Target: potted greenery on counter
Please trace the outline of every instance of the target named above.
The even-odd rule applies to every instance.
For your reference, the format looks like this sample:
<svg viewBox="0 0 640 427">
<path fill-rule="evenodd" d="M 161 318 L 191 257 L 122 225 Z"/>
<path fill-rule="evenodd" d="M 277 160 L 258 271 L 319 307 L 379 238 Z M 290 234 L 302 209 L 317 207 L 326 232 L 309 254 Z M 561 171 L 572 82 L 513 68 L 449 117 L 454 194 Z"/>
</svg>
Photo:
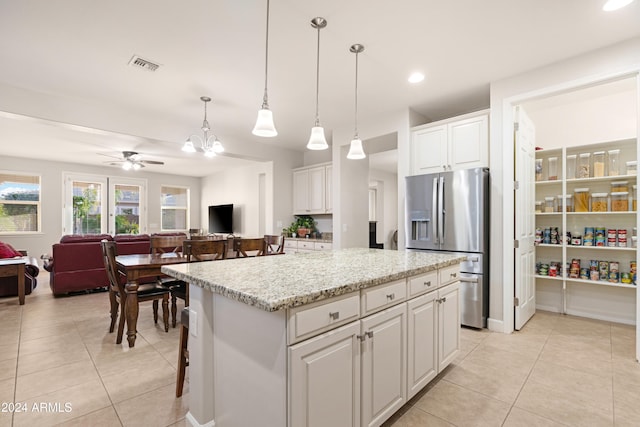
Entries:
<svg viewBox="0 0 640 427">
<path fill-rule="evenodd" d="M 309 216 L 304 215 L 302 216 L 296 216 L 296 220 L 287 228 L 284 228 L 283 231 L 286 235 L 293 237 L 294 232 L 297 237 L 304 237 L 311 234 L 315 229 L 315 225 L 316 223 L 313 218 Z"/>
</svg>

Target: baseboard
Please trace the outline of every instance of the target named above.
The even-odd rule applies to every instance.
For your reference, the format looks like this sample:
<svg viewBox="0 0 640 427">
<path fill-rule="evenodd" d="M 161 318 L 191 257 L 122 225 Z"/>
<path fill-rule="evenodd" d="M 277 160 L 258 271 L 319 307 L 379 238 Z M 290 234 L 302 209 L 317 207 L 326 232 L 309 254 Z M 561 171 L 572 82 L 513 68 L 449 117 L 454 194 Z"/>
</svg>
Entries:
<svg viewBox="0 0 640 427">
<path fill-rule="evenodd" d="M 185 418 L 188 424 L 192 427 L 214 427 L 215 425 L 215 421 L 213 420 L 205 424 L 199 424 L 189 410 L 186 415 Z"/>
<path fill-rule="evenodd" d="M 490 331 L 504 333 L 504 323 L 502 320 L 492 319 L 493 318 L 488 318 L 487 323 L 487 327 Z"/>
<path fill-rule="evenodd" d="M 561 313 L 561 311 L 558 307 L 551 305 L 536 304 L 536 310 L 546 311 L 548 312 L 557 313 Z"/>
<path fill-rule="evenodd" d="M 568 309 L 566 314 L 587 318 L 594 319 L 611 322 L 635 326 L 636 322 L 632 319 L 620 317 L 613 316 L 604 314 L 600 314 L 587 311 L 576 310 L 572 309 Z"/>
</svg>

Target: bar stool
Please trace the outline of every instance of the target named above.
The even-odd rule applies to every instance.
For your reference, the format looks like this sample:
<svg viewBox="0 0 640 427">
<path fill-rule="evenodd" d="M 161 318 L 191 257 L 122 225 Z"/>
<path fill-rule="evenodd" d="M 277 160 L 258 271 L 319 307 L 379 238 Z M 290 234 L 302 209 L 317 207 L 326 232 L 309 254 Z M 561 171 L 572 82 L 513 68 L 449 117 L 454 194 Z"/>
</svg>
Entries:
<svg viewBox="0 0 640 427">
<path fill-rule="evenodd" d="M 183 393 L 183 389 L 185 377 L 186 368 L 189 364 L 188 339 L 189 331 L 189 307 L 184 307 L 181 312 L 180 346 L 179 347 L 177 372 L 176 389 L 176 397 L 181 397 Z"/>
</svg>

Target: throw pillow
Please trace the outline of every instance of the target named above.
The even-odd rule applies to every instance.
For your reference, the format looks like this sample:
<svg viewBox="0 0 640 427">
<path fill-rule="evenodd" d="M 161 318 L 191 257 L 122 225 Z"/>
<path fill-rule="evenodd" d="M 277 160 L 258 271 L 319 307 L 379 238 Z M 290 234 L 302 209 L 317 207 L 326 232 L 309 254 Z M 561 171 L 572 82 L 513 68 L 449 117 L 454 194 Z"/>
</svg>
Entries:
<svg viewBox="0 0 640 427">
<path fill-rule="evenodd" d="M 14 249 L 10 244 L 2 242 L 0 242 L 0 259 L 11 258 L 16 257 L 20 257 L 23 255 L 22 254 Z"/>
</svg>

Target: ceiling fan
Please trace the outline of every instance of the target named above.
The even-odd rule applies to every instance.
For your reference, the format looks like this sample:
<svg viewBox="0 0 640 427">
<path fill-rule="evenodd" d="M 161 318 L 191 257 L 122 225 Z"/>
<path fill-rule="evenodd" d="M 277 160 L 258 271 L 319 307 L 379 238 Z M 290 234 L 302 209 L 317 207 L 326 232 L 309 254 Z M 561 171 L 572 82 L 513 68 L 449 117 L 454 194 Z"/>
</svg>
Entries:
<svg viewBox="0 0 640 427">
<path fill-rule="evenodd" d="M 114 166 L 121 165 L 122 168 L 126 170 L 138 170 L 143 167 L 147 164 L 152 165 L 164 165 L 164 162 L 160 161 L 147 160 L 143 160 L 141 155 L 139 153 L 132 151 L 122 151 L 122 160 L 112 161 L 108 161 L 104 163 Z"/>
</svg>

